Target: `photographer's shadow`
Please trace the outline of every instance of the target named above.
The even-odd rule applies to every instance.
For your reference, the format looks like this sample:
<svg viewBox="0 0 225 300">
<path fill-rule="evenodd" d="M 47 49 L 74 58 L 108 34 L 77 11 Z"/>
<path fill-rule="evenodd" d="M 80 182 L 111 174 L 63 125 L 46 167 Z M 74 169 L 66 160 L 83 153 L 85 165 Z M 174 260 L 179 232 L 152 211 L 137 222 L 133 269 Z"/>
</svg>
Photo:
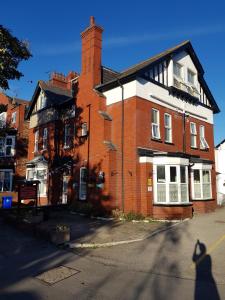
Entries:
<svg viewBox="0 0 225 300">
<path fill-rule="evenodd" d="M 207 254 L 207 250 L 205 244 L 200 242 L 201 241 L 197 240 L 194 251 L 192 259 L 195 264 L 196 275 L 195 286 L 195 290 L 194 299 L 197 300 L 202 300 L 200 299 L 208 300 L 206 299 L 220 300 L 219 294 L 217 288 L 212 272 L 212 262 L 211 258 L 209 254 Z"/>
</svg>

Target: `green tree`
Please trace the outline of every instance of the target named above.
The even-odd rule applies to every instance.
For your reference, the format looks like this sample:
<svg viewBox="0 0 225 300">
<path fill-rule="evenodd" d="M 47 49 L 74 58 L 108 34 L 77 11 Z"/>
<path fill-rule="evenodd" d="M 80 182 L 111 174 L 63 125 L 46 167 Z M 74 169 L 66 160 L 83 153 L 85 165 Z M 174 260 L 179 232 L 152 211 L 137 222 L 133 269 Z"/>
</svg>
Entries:
<svg viewBox="0 0 225 300">
<path fill-rule="evenodd" d="M 0 25 L 0 88 L 5 89 L 9 89 L 8 80 L 18 79 L 23 75 L 18 69 L 18 65 L 22 60 L 26 60 L 30 58 L 31 54 L 27 47 L 27 43 L 19 40 L 11 34 L 9 30 Z"/>
</svg>

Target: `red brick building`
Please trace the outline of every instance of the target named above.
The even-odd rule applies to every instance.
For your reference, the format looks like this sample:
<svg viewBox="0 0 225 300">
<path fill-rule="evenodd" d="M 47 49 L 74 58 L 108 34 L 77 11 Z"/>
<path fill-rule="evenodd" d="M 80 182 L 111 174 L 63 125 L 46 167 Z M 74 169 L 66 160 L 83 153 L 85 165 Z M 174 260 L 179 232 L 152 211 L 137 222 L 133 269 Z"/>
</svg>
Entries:
<svg viewBox="0 0 225 300">
<path fill-rule="evenodd" d="M 213 114 L 218 113 L 219 109 L 204 79 L 204 71 L 191 43 L 187 41 L 142 62 L 122 72 L 117 72 L 103 66 L 101 62 L 102 36 L 103 29 L 95 23 L 91 16 L 90 26 L 81 33 L 82 45 L 82 66 L 80 74 L 71 72 L 66 76 L 54 74 L 49 82 L 39 82 L 35 91 L 28 115 L 30 122 L 29 147 L 29 161 L 26 178 L 42 180 L 41 203 L 54 203 L 91 202 L 100 210 L 111 210 L 117 207 L 125 212 L 131 211 L 158 218 L 183 218 L 192 216 L 193 211 L 207 212 L 214 210 L 216 193 L 214 157 Z"/>
<path fill-rule="evenodd" d="M 0 117 L 0 197 L 7 195 L 13 195 L 15 201 L 18 195 L 15 192 L 15 185 L 17 179 L 26 179 L 26 166 L 28 151 L 28 144 L 29 122 L 25 119 L 25 115 L 29 105 L 28 101 L 16 98 L 12 98 L 4 94 L 5 93 L 0 93 L 0 104 L 1 108 Z"/>
</svg>

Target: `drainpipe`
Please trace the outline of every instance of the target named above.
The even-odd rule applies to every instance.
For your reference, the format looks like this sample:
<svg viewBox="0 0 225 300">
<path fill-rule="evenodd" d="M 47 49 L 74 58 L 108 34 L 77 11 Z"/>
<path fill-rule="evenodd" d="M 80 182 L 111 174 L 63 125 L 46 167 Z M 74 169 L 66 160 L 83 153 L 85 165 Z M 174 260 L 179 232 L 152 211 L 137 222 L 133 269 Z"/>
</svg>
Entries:
<svg viewBox="0 0 225 300">
<path fill-rule="evenodd" d="M 121 88 L 121 96 L 122 100 L 121 105 L 122 105 L 121 110 L 121 190 L 122 206 L 122 210 L 124 213 L 124 87 L 121 83 L 119 79 L 116 80 Z"/>
<path fill-rule="evenodd" d="M 182 116 L 183 120 L 183 153 L 186 153 L 186 113 L 184 109 Z"/>
<path fill-rule="evenodd" d="M 89 183 L 90 175 L 89 165 L 90 163 L 90 138 L 91 128 L 90 124 L 91 120 L 91 104 L 89 104 L 87 105 L 88 109 L 88 143 L 87 160 L 87 183 Z M 89 198 L 89 191 L 87 187 L 87 198 Z"/>
</svg>

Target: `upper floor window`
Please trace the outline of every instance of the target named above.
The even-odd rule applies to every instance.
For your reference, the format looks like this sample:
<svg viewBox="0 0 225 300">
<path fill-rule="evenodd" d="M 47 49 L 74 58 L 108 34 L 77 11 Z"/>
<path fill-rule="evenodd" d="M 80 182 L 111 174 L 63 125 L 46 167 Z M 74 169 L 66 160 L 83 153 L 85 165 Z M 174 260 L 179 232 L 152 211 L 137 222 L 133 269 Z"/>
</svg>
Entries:
<svg viewBox="0 0 225 300">
<path fill-rule="evenodd" d="M 209 147 L 209 146 L 205 138 L 205 127 L 202 125 L 200 125 L 200 148 L 203 149 L 208 149 Z"/>
<path fill-rule="evenodd" d="M 0 128 L 4 128 L 6 125 L 7 112 L 4 112 L 0 113 Z"/>
<path fill-rule="evenodd" d="M 0 138 L 0 156 L 13 156 L 15 153 L 15 137 L 13 136 L 7 136 L 3 138 Z"/>
<path fill-rule="evenodd" d="M 65 124 L 64 135 L 64 148 L 70 148 L 72 146 L 73 138 L 73 128 L 71 124 Z"/>
<path fill-rule="evenodd" d="M 35 131 L 34 138 L 34 152 L 38 152 L 38 148 L 39 138 L 39 131 L 37 131 L 39 130 Z"/>
<path fill-rule="evenodd" d="M 155 109 L 152 109 L 152 138 L 160 139 L 160 124 L 159 115 L 159 111 Z"/>
<path fill-rule="evenodd" d="M 165 115 L 164 113 L 164 118 L 165 134 L 165 141 L 171 143 L 172 141 L 172 126 L 171 115 L 166 113 Z"/>
<path fill-rule="evenodd" d="M 187 75 L 188 83 L 192 84 L 193 86 L 195 83 L 195 73 L 189 69 L 187 69 Z"/>
<path fill-rule="evenodd" d="M 191 121 L 190 126 L 191 142 L 191 147 L 193 148 L 197 148 L 197 135 L 196 124 L 192 122 Z"/>
<path fill-rule="evenodd" d="M 48 135 L 48 128 L 44 128 L 43 133 L 43 149 L 47 149 Z"/>
<path fill-rule="evenodd" d="M 16 123 L 16 118 L 17 112 L 13 112 L 12 115 L 11 121 L 13 125 L 14 124 Z"/>
<path fill-rule="evenodd" d="M 173 71 L 174 75 L 181 79 L 182 79 L 183 75 L 182 77 L 182 65 L 174 61 L 173 64 Z"/>
</svg>

